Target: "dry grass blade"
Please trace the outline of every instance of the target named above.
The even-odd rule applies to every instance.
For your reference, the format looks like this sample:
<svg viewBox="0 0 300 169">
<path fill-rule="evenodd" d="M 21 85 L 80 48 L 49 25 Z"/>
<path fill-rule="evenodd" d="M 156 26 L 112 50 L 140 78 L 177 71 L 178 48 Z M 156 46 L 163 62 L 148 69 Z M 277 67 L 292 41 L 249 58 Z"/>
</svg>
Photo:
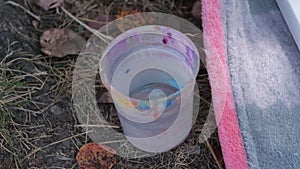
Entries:
<svg viewBox="0 0 300 169">
<path fill-rule="evenodd" d="M 82 22 L 74 16 L 68 11 L 63 7 L 60 7 L 62 11 L 63 11 L 70 17 L 78 23 L 89 31 L 102 40 L 107 43 L 108 43 L 112 40 L 114 39 L 110 36 L 105 35 L 90 27 L 84 23 Z"/>
<path fill-rule="evenodd" d="M 71 139 L 79 136 L 89 134 L 87 133 L 95 132 L 93 131 L 86 131 L 86 132 L 74 135 L 70 137 L 68 137 L 64 139 L 54 142 L 51 143 L 45 146 L 37 148 L 34 150 L 21 160 L 22 161 L 23 161 L 39 151 L 43 150 L 43 149 L 47 148 L 56 144 L 58 144 Z"/>
<path fill-rule="evenodd" d="M 218 159 L 213 149 L 207 139 L 206 140 L 206 145 L 209 149 L 213 157 L 217 164 L 219 169 L 223 169 L 223 168 Z"/>
</svg>

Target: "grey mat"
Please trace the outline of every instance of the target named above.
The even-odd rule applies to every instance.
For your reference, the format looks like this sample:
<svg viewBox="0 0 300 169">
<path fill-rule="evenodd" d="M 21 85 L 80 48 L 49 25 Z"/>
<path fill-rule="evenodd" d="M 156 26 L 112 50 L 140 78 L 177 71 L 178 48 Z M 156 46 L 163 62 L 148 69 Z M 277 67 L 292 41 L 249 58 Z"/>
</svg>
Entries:
<svg viewBox="0 0 300 169">
<path fill-rule="evenodd" d="M 223 25 L 227 50 L 228 63 L 234 99 L 241 132 L 246 151 L 247 159 L 250 168 L 256 169 L 256 168 L 300 169 L 300 53 L 295 43 L 278 7 L 274 0 L 221 0 L 222 15 Z"/>
</svg>

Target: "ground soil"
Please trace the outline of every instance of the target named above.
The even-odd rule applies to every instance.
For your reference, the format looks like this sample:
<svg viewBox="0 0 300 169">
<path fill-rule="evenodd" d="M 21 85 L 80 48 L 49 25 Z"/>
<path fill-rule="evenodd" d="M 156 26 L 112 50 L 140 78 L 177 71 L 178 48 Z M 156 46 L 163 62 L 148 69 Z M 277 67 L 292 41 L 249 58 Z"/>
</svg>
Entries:
<svg viewBox="0 0 300 169">
<path fill-rule="evenodd" d="M 10 5 L 4 5 L 5 0 L 0 0 L 0 56 L 2 81 L 15 82 L 12 78 L 20 81 L 26 88 L 18 85 L 10 91 L 0 91 L 2 99 L 6 98 L 3 93 L 7 96 L 11 94 L 17 95 L 29 91 L 33 91 L 29 95 L 23 96 L 11 103 L 2 105 L 5 112 L 11 113 L 12 118 L 8 120 L 8 125 L 1 129 L 0 142 L 0 168 L 6 169 L 15 168 L 78 168 L 75 158 L 80 146 L 92 141 L 81 127 L 76 127 L 79 123 L 75 113 L 72 108 L 71 93 L 72 72 L 77 55 L 68 56 L 61 58 L 48 57 L 40 52 L 39 38 L 44 30 L 51 28 L 69 28 L 82 35 L 86 32 L 84 28 L 65 15 L 62 11 L 54 9 L 49 11 L 44 11 L 31 1 L 27 0 L 15 0 L 23 7 L 41 17 L 38 28 L 34 28 L 32 23 L 34 19 L 18 7 Z M 137 159 L 128 159 L 120 158 L 118 164 L 112 168 L 141 169 L 158 169 L 173 168 L 202 169 L 215 168 L 224 167 L 222 155 L 216 131 L 206 144 L 198 144 L 198 136 L 205 121 L 209 107 L 206 103 L 201 103 L 200 107 L 203 113 L 198 116 L 197 121 L 187 139 L 184 143 L 170 151 L 152 157 Z M 138 8 L 142 10 L 150 11 L 154 9 L 160 12 L 172 13 L 189 20 L 201 28 L 201 21 L 194 20 L 190 12 L 194 1 L 171 1 L 155 0 L 146 2 L 153 5 L 153 9 L 149 7 L 144 10 L 142 4 L 135 1 L 116 1 L 111 9 L 111 14 L 116 14 L 123 8 Z M 81 16 L 92 19 L 105 9 L 112 1 L 91 0 L 91 2 L 80 0 L 76 1 L 66 0 L 65 8 L 75 15 L 82 12 Z M 209 102 L 211 99 L 208 75 L 202 64 L 197 80 L 202 97 Z M 99 107 L 104 113 L 107 120 L 118 121 L 113 103 L 98 103 Z M 101 96 L 106 90 L 100 87 L 97 91 L 97 97 Z M 170 3 L 174 3 L 176 8 L 169 9 Z M 77 11 L 84 6 L 86 11 Z M 93 3 L 98 5 L 89 10 Z M 14 70 L 21 70 L 21 73 Z"/>
</svg>

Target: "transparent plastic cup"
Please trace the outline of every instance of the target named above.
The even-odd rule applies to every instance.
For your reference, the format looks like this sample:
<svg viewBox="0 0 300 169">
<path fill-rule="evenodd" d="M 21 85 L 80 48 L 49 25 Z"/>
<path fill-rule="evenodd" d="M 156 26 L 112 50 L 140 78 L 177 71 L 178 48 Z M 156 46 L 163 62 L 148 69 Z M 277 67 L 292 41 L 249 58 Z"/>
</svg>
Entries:
<svg viewBox="0 0 300 169">
<path fill-rule="evenodd" d="M 121 34 L 112 41 L 105 50 L 100 61 L 100 73 L 101 79 L 106 88 L 110 91 L 125 135 L 128 141 L 136 147 L 147 152 L 163 152 L 171 149 L 183 142 L 187 136 L 192 127 L 193 119 L 193 95 L 196 77 L 198 73 L 200 64 L 199 54 L 195 45 L 187 36 L 176 30 L 168 27 L 155 25 L 148 25 L 131 29 Z"/>
</svg>

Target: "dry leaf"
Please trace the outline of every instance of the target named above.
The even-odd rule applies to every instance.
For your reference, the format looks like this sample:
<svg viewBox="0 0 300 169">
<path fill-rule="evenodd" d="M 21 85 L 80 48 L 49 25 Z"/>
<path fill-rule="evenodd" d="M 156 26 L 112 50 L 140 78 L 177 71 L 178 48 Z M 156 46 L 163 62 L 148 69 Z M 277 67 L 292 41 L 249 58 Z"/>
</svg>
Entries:
<svg viewBox="0 0 300 169">
<path fill-rule="evenodd" d="M 47 10 L 54 8 L 56 8 L 60 6 L 62 5 L 60 4 L 62 4 L 64 0 L 39 0 L 35 3 L 42 8 L 42 9 Z"/>
<path fill-rule="evenodd" d="M 127 15 L 138 13 L 141 13 L 141 11 L 137 9 L 135 10 L 129 10 L 123 9 L 118 13 L 117 18 L 117 19 L 123 17 Z"/>
<path fill-rule="evenodd" d="M 200 2 L 199 0 L 195 2 L 192 9 L 192 13 L 193 17 L 199 21 L 201 21 L 201 0 Z"/>
<path fill-rule="evenodd" d="M 95 143 L 88 143 L 81 147 L 76 157 L 77 162 L 80 168 L 81 169 L 111 169 L 117 162 L 116 155 L 116 151 L 109 147 L 103 145 L 99 145 Z"/>
<path fill-rule="evenodd" d="M 88 26 L 96 30 L 98 30 L 103 26 L 109 22 L 114 21 L 112 20 L 116 19 L 116 17 L 108 15 L 101 15 L 97 17 L 92 20 L 93 21 L 88 22 Z M 85 33 L 85 37 L 88 38 L 93 34 L 90 31 L 86 30 Z"/>
<path fill-rule="evenodd" d="M 98 100 L 98 103 L 113 103 L 112 97 L 111 96 L 109 92 L 106 92 L 102 94 Z"/>
<path fill-rule="evenodd" d="M 153 23 L 153 25 L 156 21 L 155 19 L 150 16 L 144 16 L 146 15 L 140 16 L 142 15 L 136 15 L 135 19 L 123 18 L 119 21 L 117 25 L 120 31 L 123 32 L 124 32 L 130 29 L 135 28 L 135 27 L 144 25 L 146 23 Z M 137 10 L 122 10 L 117 16 L 117 18 L 119 18 L 123 17 L 127 15 L 139 13 L 141 13 L 141 11 Z"/>
<path fill-rule="evenodd" d="M 79 35 L 68 29 L 51 29 L 44 32 L 40 40 L 40 41 L 42 48 L 42 52 L 50 56 L 62 57 L 69 54 L 75 54 L 79 53 L 82 48 L 85 44 L 86 42 L 84 38 Z"/>
</svg>

